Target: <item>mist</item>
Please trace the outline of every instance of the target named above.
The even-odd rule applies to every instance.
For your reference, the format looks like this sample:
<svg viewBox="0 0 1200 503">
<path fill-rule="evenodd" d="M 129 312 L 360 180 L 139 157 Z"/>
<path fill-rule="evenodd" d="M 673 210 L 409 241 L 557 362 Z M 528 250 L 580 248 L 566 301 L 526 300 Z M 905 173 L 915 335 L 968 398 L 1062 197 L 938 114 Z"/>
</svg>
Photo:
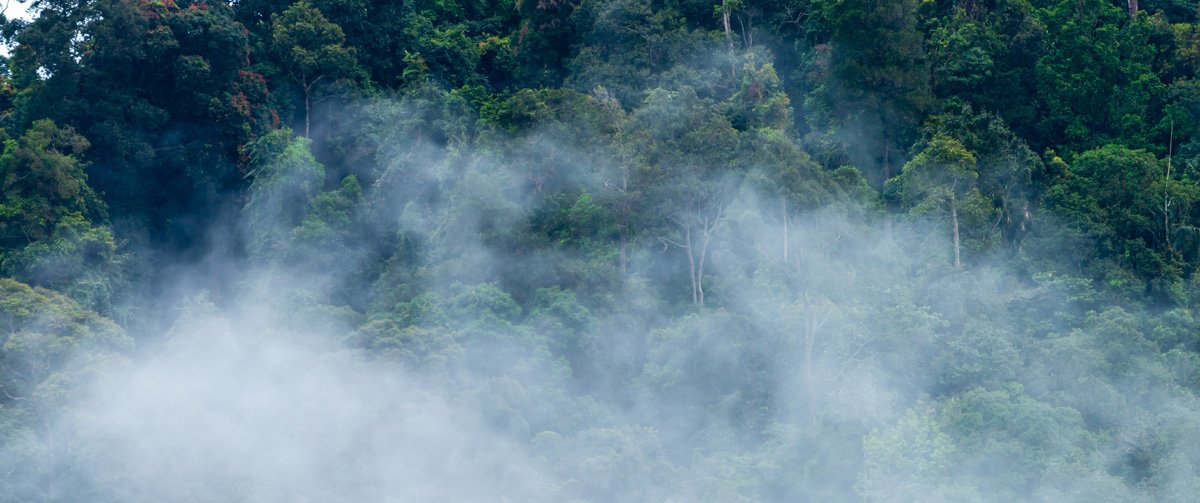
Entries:
<svg viewBox="0 0 1200 503">
<path fill-rule="evenodd" d="M 417 272 L 401 277 L 383 271 L 372 286 L 361 282 L 371 254 L 351 239 L 331 249 L 297 247 L 295 237 L 314 210 L 287 206 L 310 174 L 285 157 L 276 178 L 222 229 L 240 229 L 252 252 L 246 257 L 219 256 L 177 269 L 169 331 L 145 341 L 127 362 L 108 369 L 51 419 L 56 444 L 43 495 L 118 501 L 578 501 L 996 500 L 1091 501 L 1101 495 L 1122 500 L 1191 489 L 1188 469 L 1156 486 L 1129 485 L 1112 467 L 1164 434 L 1190 438 L 1200 432 L 1195 399 L 1167 384 L 1169 365 L 1152 347 L 1095 348 L 1128 314 L 1079 307 L 1052 275 L 1025 280 L 996 256 L 979 256 L 970 268 L 954 269 L 945 223 L 924 218 L 886 222 L 865 203 L 851 199 L 798 211 L 789 218 L 788 258 L 783 257 L 780 202 L 749 184 L 721 186 L 723 219 L 710 238 L 705 306 L 688 307 L 686 256 L 675 242 L 647 238 L 631 244 L 626 275 L 594 292 L 562 275 L 590 252 L 572 245 L 526 250 L 504 236 L 560 202 L 522 170 L 553 172 L 552 183 L 578 201 L 577 187 L 604 186 L 602 162 L 552 130 L 534 128 L 505 152 L 399 144 L 354 211 L 385 221 L 412 251 L 388 260 L 409 260 Z M 366 313 L 338 305 L 348 289 L 373 291 Z M 1118 373 L 1095 374 L 1092 351 L 1127 360 Z M 378 232 L 368 218 L 350 217 L 349 236 Z M 1185 464 L 1197 453 L 1171 441 L 1172 459 Z M 215 285 L 226 293 L 217 301 L 196 285 Z M 611 250 L 600 252 L 603 266 L 616 273 Z M 1056 315 L 1013 318 L 1021 309 Z"/>
</svg>

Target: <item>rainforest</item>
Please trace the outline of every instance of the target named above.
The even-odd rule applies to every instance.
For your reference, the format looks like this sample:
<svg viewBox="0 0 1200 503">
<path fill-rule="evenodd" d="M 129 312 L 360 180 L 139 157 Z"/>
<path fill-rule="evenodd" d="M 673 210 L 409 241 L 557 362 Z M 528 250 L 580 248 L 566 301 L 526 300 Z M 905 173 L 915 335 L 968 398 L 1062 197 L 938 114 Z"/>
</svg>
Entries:
<svg viewBox="0 0 1200 503">
<path fill-rule="evenodd" d="M 382 502 L 386 501 L 627 502 L 1187 502 L 1200 492 L 1200 7 L 1194 0 L 302 0 L 13 0 L 0 22 L 0 502 Z"/>
</svg>

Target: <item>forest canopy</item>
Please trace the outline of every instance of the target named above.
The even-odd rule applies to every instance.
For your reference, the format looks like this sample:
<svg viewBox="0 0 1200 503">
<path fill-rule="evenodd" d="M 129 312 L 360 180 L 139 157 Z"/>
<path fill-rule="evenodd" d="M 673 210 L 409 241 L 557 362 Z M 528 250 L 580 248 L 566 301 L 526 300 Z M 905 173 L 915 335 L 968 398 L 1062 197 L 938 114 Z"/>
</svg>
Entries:
<svg viewBox="0 0 1200 503">
<path fill-rule="evenodd" d="M 38 0 L 25 18 L 0 17 L 0 143 L 0 475 L 0 501 L 1171 501 L 1192 501 L 1200 491 L 1200 8 L 1195 0 L 241 0 Z"/>
</svg>

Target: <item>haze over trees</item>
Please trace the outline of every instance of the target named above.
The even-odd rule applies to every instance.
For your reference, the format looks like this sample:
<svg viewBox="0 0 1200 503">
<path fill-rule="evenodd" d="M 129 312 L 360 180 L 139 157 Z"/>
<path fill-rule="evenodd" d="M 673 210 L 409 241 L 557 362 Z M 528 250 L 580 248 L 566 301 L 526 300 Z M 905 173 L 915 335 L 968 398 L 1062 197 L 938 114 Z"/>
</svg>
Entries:
<svg viewBox="0 0 1200 503">
<path fill-rule="evenodd" d="M 529 0 L 479 1 L 82 0 L 37 2 L 30 20 L 5 19 L 0 34 L 9 47 L 0 75 L 0 501 L 1125 501 L 1191 501 L 1200 489 L 1200 6 L 1192 0 Z"/>
</svg>

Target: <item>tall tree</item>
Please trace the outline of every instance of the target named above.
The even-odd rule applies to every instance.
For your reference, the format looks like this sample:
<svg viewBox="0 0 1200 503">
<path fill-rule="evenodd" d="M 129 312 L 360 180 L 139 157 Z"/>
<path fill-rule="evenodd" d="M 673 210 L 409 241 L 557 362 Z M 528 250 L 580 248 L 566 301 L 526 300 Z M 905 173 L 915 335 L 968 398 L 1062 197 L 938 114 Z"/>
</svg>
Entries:
<svg viewBox="0 0 1200 503">
<path fill-rule="evenodd" d="M 46 3 L 32 22 L 11 27 L 16 45 L 11 67 L 22 104 L 10 120 L 19 131 L 42 117 L 73 126 L 93 143 L 86 155 L 90 183 L 105 197 L 116 225 L 145 228 L 145 238 L 185 249 L 203 238 L 203 232 L 221 206 L 219 196 L 244 184 L 242 146 L 273 124 L 272 113 L 264 106 L 266 89 L 260 76 L 248 70 L 250 48 L 244 28 L 233 20 L 233 8 L 223 2 L 141 2 L 129 0 L 90 0 Z"/>
<path fill-rule="evenodd" d="M 306 1 L 302 0 L 279 14 L 272 16 L 272 48 L 284 69 L 301 89 L 304 103 L 304 134 L 306 138 L 311 136 L 311 119 L 314 94 L 318 84 L 327 83 L 350 74 L 356 66 L 356 50 L 345 46 L 345 36 L 340 26 L 331 22 L 316 8 Z"/>
<path fill-rule="evenodd" d="M 70 299 L 41 288 L 34 288 L 7 278 L 0 278 L 0 362 L 0 428 L 5 442 L 0 442 L 0 460 L 8 480 L 0 495 L 17 500 L 72 499 L 67 489 L 75 477 L 69 476 L 73 442 L 61 435 L 61 412 L 79 399 L 83 391 L 100 377 L 104 370 L 121 364 L 123 354 L 132 349 L 133 341 L 113 322 L 81 307 Z M 8 440 L 30 432 L 40 445 L 23 454 Z"/>
<path fill-rule="evenodd" d="M 1163 143 L 1156 139 L 1168 88 L 1154 71 L 1157 50 L 1154 21 L 1147 16 L 1130 17 L 1116 4 L 1102 0 L 1059 0 L 1040 12 L 1043 24 L 1059 28 L 1047 31 L 1047 43 L 1050 47 L 1037 63 L 1037 90 L 1041 107 L 1038 137 L 1049 145 L 1058 145 L 1063 153 L 1079 153 L 1110 143 L 1119 143 L 1135 148 L 1158 149 Z M 1095 99 L 1105 95 L 1109 99 Z"/>
<path fill-rule="evenodd" d="M 308 215 L 310 199 L 319 192 L 324 183 L 325 173 L 324 167 L 313 157 L 309 147 L 311 142 L 305 138 L 295 138 L 290 130 L 281 129 L 264 136 L 250 145 L 252 169 L 249 175 L 253 178 L 249 190 L 249 198 L 244 209 L 249 230 L 253 233 L 250 244 L 250 249 L 256 258 L 268 264 L 279 261 L 289 242 L 290 231 L 303 223 Z"/>
<path fill-rule="evenodd" d="M 1151 153 L 1114 144 L 1082 153 L 1071 165 L 1069 175 L 1046 191 L 1045 206 L 1066 222 L 1082 241 L 1074 251 L 1085 271 L 1098 277 L 1133 276 L 1129 281 L 1109 280 L 1110 285 L 1126 284 L 1130 294 L 1151 293 L 1166 301 L 1177 294 L 1184 270 L 1179 251 L 1171 248 L 1167 236 L 1183 232 L 1186 237 L 1194 226 L 1194 206 L 1200 199 L 1200 192 L 1194 181 L 1165 176 L 1167 166 Z M 1176 218 L 1164 220 L 1164 195 L 1171 203 L 1166 209 Z"/>
<path fill-rule="evenodd" d="M 981 194 L 990 200 L 999 212 L 991 227 L 1000 229 L 1004 237 L 1013 250 L 1019 250 L 1022 241 L 1029 233 L 1039 194 L 1034 178 L 1044 178 L 1046 168 L 1042 160 L 1028 147 L 1023 139 L 1017 136 L 999 116 L 991 112 L 974 110 L 970 105 L 961 104 L 956 107 L 949 107 L 942 113 L 929 117 L 922 129 L 926 141 L 939 134 L 955 139 L 976 157 L 979 176 L 978 184 Z"/>
<path fill-rule="evenodd" d="M 976 169 L 976 157 L 959 142 L 945 135 L 936 135 L 921 152 L 905 165 L 900 176 L 891 182 L 902 204 L 920 213 L 940 213 L 948 216 L 953 240 L 953 263 L 955 268 L 962 267 L 960 214 L 965 207 L 970 209 L 972 213 L 991 213 L 990 203 L 980 195 L 977 185 L 979 175 Z"/>
<path fill-rule="evenodd" d="M 818 130 L 832 130 L 848 147 L 853 161 L 867 172 L 870 179 L 881 184 L 894 175 L 892 167 L 906 157 L 906 146 L 913 142 L 921 116 L 932 103 L 924 37 L 918 27 L 917 0 L 842 0 L 827 7 L 831 13 L 831 36 L 828 62 L 819 75 L 819 86 L 813 99 L 828 103 L 833 124 L 819 125 Z"/>
<path fill-rule="evenodd" d="M 677 92 L 658 89 L 650 92 L 643 105 L 634 113 L 641 126 L 650 131 L 646 139 L 647 170 L 639 175 L 645 181 L 638 184 L 647 187 L 664 224 L 673 231 L 660 236 L 664 243 L 677 247 L 685 254 L 691 286 L 692 302 L 697 305 L 705 304 L 704 275 L 714 237 L 726 220 L 725 210 L 734 193 L 740 175 L 735 168 L 740 140 L 739 134 L 721 112 L 721 107 L 711 101 L 698 98 L 694 90 L 686 88 Z"/>
<path fill-rule="evenodd" d="M 38 120 L 18 139 L 6 139 L 0 162 L 0 248 L 14 248 L 49 237 L 57 222 L 69 215 L 76 214 L 92 219 L 102 218 L 105 211 L 104 204 L 88 184 L 81 156 L 90 146 L 88 140 L 69 127 L 58 127 L 51 119 Z"/>
</svg>

